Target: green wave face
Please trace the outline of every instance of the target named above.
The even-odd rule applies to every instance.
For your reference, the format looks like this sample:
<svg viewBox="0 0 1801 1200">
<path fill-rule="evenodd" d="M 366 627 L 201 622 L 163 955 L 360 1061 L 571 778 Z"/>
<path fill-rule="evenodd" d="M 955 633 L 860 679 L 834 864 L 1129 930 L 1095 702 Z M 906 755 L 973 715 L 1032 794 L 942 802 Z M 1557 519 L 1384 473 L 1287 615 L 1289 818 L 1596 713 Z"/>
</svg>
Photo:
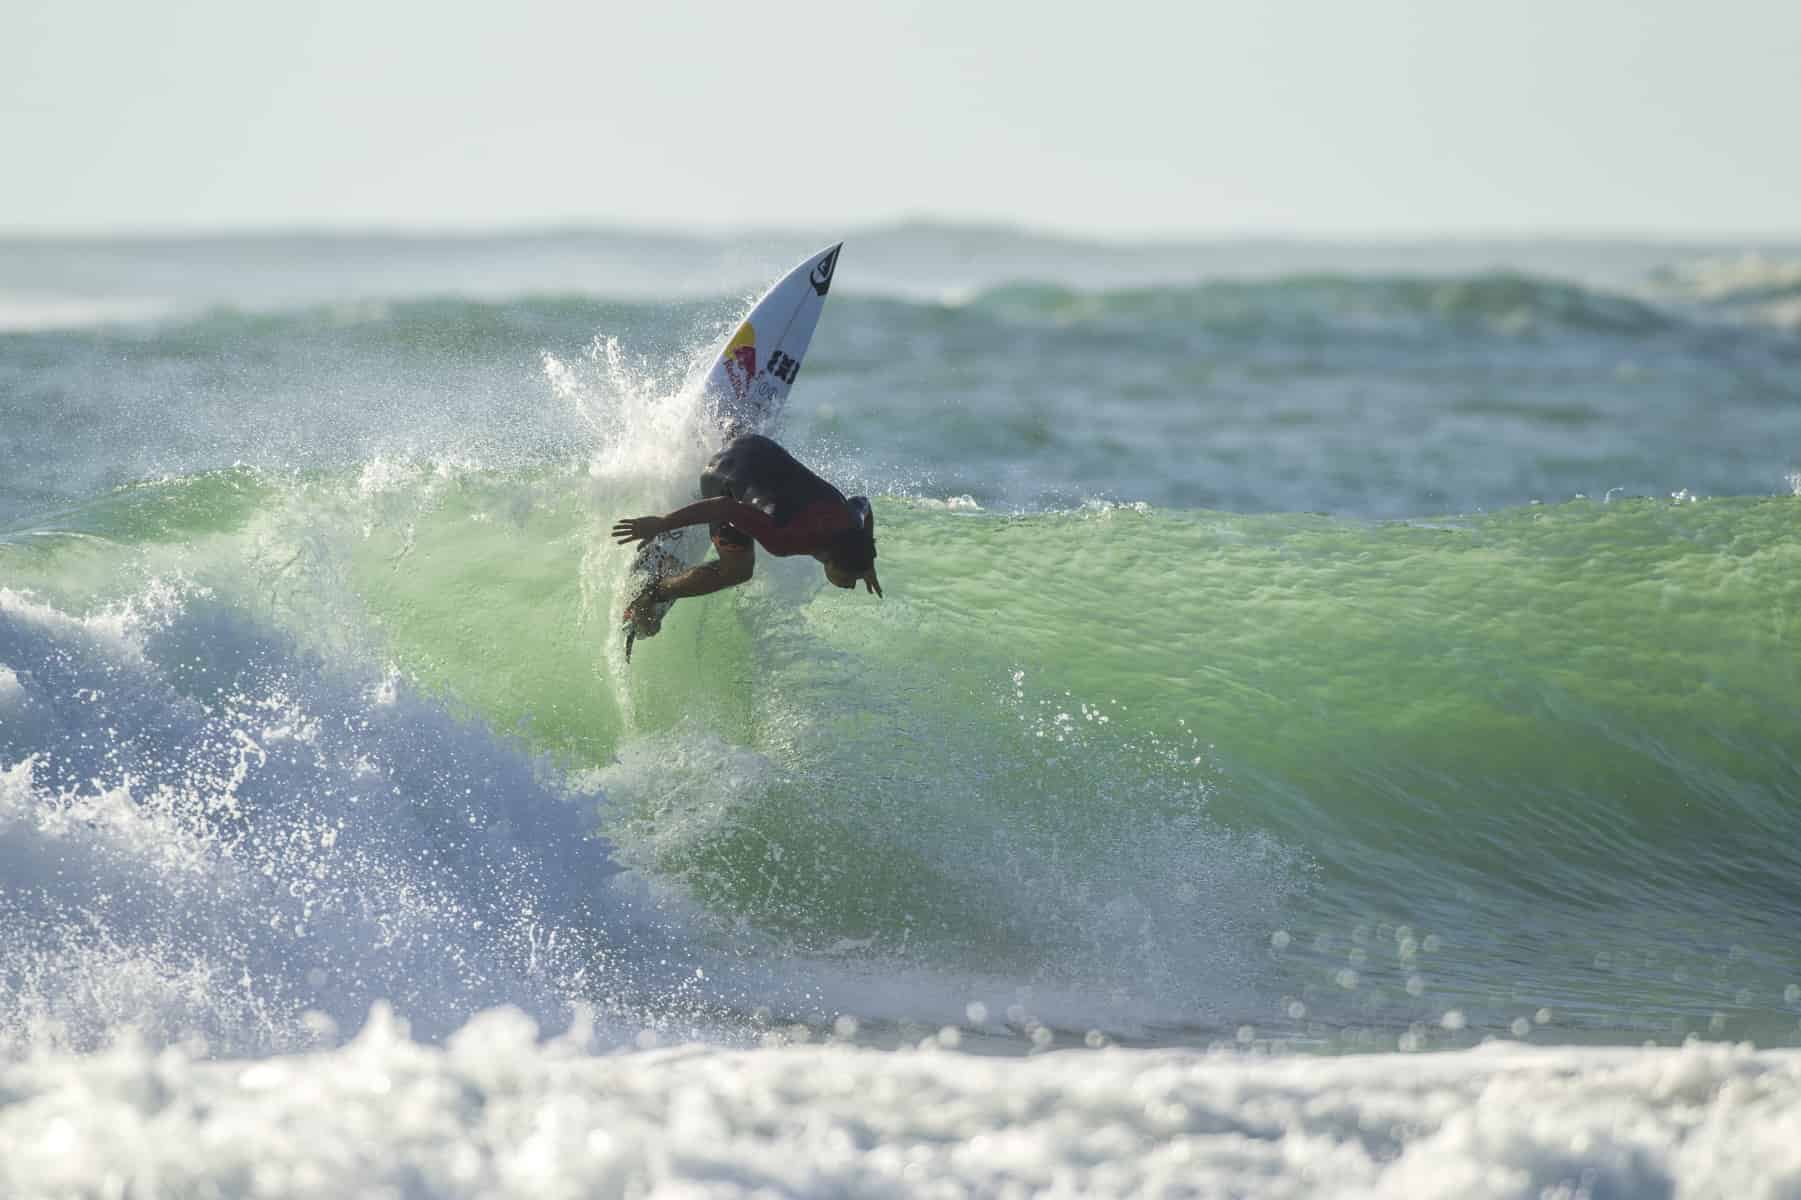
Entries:
<svg viewBox="0 0 1801 1200">
<path fill-rule="evenodd" d="M 819 611 L 821 637 L 883 671 L 905 675 L 924 657 L 928 676 L 980 680 L 1023 668 L 1036 685 L 1100 705 L 1124 704 L 1121 723 L 1167 735 L 1187 727 L 1209 742 L 1226 777 L 1212 804 L 1221 818 L 1278 832 L 1370 887 L 1407 887 L 1422 860 L 1552 894 L 1588 889 L 1636 900 L 1662 886 L 1640 872 L 1653 864 L 1669 879 L 1716 873 L 1778 889 L 1794 864 L 1789 845 L 1764 840 L 1790 821 L 1798 590 L 1792 500 L 1538 507 L 1444 525 L 1359 525 L 1322 518 L 1141 513 L 1126 509 L 1030 518 L 964 518 L 910 510 L 893 522 L 895 594 L 913 596 L 903 629 L 835 606 Z M 1603 871 L 1628 853 L 1641 870 Z"/>
<path fill-rule="evenodd" d="M 599 818 L 625 862 L 677 889 L 737 936 L 904 954 L 930 944 L 933 960 L 1188 986 L 1244 944 L 1292 927 L 1297 992 L 1369 921 L 1457 932 L 1435 962 L 1435 987 L 1488 987 L 1494 955 L 1516 956 L 1531 987 L 1563 997 L 1597 944 L 1628 943 L 1681 963 L 1726 939 L 1755 967 L 1795 908 L 1800 543 L 1793 499 L 1578 503 L 1437 523 L 1389 524 L 1116 507 L 1011 517 L 892 497 L 878 501 L 885 600 L 824 587 L 814 563 L 762 558 L 757 579 L 740 592 L 677 604 L 663 633 L 624 665 L 615 624 L 627 555 L 603 536 L 614 515 L 655 505 L 628 487 L 561 471 L 508 475 L 407 468 L 382 489 L 335 478 L 267 480 L 237 472 L 133 489 L 0 544 L 0 567 L 13 585 L 95 601 L 133 576 L 177 577 L 229 594 L 323 653 L 392 665 L 606 797 Z M 1706 990 L 1672 984 L 1672 1008 L 1705 1010 Z"/>
</svg>

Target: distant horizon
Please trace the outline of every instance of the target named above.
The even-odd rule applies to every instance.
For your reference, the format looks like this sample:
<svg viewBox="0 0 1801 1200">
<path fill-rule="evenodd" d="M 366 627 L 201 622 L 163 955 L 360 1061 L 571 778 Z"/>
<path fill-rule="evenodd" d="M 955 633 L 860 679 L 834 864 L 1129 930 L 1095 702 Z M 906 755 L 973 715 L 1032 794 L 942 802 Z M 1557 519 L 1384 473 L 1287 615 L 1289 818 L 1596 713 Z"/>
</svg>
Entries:
<svg viewBox="0 0 1801 1200">
<path fill-rule="evenodd" d="M 0 227 L 0 242 L 159 242 L 224 240 L 369 240 L 470 241 L 593 236 L 711 242 L 750 240 L 889 236 L 911 232 L 979 233 L 1028 241 L 1068 243 L 1119 249 L 1191 248 L 1266 245 L 1353 247 L 1578 244 L 1657 247 L 1745 245 L 1801 249 L 1801 230 L 1704 231 L 1558 228 L 1388 231 L 1154 230 L 1130 234 L 993 218 L 911 213 L 889 219 L 867 220 L 828 228 L 757 223 L 681 226 L 596 218 L 452 223 L 302 222 L 177 224 L 104 227 Z"/>
</svg>

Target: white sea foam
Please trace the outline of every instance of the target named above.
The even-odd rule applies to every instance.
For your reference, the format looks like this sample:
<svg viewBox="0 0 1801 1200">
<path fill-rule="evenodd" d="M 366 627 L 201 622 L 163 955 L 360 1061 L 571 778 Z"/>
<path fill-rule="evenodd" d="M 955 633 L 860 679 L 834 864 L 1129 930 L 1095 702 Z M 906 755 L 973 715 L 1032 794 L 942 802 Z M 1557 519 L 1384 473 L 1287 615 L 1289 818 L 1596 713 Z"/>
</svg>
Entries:
<svg viewBox="0 0 1801 1200">
<path fill-rule="evenodd" d="M 1672 280 L 1698 298 L 1710 300 L 1732 299 L 1751 293 L 1801 286 L 1801 261 L 1765 254 L 1750 253 L 1734 256 L 1709 257 L 1680 264 L 1670 272 Z"/>
<path fill-rule="evenodd" d="M 578 990 L 614 973 L 608 951 L 633 946 L 658 971 L 668 942 L 637 943 L 622 906 L 597 907 L 590 893 L 615 871 L 593 831 L 592 805 L 575 806 L 540 782 L 530 761 L 383 679 L 393 698 L 372 705 L 369 680 L 333 677 L 227 609 L 198 596 L 179 608 L 150 589 L 136 601 L 82 618 L 0 588 L 0 650 L 18 691 L 0 723 L 0 910 L 8 935 L 0 949 L 0 1055 L 90 1048 L 138 1035 L 157 1045 L 201 1035 L 222 1053 L 258 1053 L 316 1041 L 312 1011 L 337 1024 L 355 1023 L 375 998 L 396 999 L 425 1032 L 443 1035 L 480 1009 L 505 1001 L 555 1020 Z M 206 703 L 185 692 L 205 680 Z M 602 990 L 616 996 L 627 984 L 617 977 Z"/>
<path fill-rule="evenodd" d="M 103 325 L 146 321 L 169 314 L 176 307 L 167 300 L 58 295 L 28 295 L 0 293 L 0 332 L 39 332 L 84 328 Z"/>
<path fill-rule="evenodd" d="M 335 1050 L 250 1061 L 209 1061 L 126 1046 L 92 1057 L 48 1057 L 0 1069 L 0 1190 L 9 1195 L 190 1195 L 562 1197 L 601 1195 L 1168 1195 L 1422 1197 L 1772 1196 L 1787 1193 L 1801 1166 L 1801 1054 L 1699 1044 L 1660 1050 L 1490 1047 L 1441 1055 L 1272 1058 L 1177 1051 L 1068 1051 L 1019 1060 L 944 1052 L 880 1052 L 835 1044 L 736 1051 L 697 1046 L 593 1056 L 584 1030 L 543 1043 L 523 1013 L 505 1008 L 477 1016 L 439 1048 L 417 1043 L 380 1010 L 355 1040 Z"/>
<path fill-rule="evenodd" d="M 580 568 L 583 621 L 612 630 L 630 597 L 626 581 L 633 558 L 610 537 L 611 521 L 649 511 L 667 512 L 695 499 L 695 482 L 719 440 L 706 415 L 702 384 L 710 360 L 706 343 L 696 345 L 686 360 L 662 364 L 629 352 L 619 338 L 600 336 L 589 344 L 580 360 L 566 361 L 546 352 L 541 358 L 541 371 L 554 396 L 588 427 L 594 438 L 589 467 L 589 498 L 594 514 Z M 679 560 L 695 562 L 708 543 L 691 533 L 672 548 Z M 609 636 L 611 673 L 622 684 L 625 678 L 623 640 Z"/>
<path fill-rule="evenodd" d="M 936 510 L 973 513 L 984 511 L 983 507 L 972 495 L 962 494 L 944 498 L 920 497 L 912 502 L 918 507 Z"/>
<path fill-rule="evenodd" d="M 1790 329 L 1801 328 L 1801 262 L 1792 258 L 1758 254 L 1747 254 L 1736 256 L 1706 258 L 1680 264 L 1669 272 L 1664 285 L 1682 296 L 1730 309 L 1736 316 L 1762 324 Z"/>
</svg>

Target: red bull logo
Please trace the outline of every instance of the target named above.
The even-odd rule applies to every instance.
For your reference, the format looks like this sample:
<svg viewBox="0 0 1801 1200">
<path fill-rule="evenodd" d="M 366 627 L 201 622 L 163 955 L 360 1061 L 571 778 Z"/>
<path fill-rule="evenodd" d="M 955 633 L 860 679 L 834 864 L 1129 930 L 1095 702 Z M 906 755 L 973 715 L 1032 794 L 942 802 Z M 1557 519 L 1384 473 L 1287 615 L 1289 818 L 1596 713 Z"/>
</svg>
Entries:
<svg viewBox="0 0 1801 1200">
<path fill-rule="evenodd" d="M 733 401 L 742 404 L 747 400 L 751 383 L 757 372 L 755 330 L 750 322 L 746 320 L 728 342 L 723 355 L 722 364 L 728 388 Z"/>
</svg>

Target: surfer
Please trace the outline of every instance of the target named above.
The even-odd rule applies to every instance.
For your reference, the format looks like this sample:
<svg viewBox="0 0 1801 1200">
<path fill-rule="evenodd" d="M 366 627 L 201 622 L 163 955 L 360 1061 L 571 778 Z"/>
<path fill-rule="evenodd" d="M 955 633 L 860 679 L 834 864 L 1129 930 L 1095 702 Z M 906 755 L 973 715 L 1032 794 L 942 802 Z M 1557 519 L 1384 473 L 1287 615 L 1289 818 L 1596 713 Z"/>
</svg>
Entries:
<svg viewBox="0 0 1801 1200">
<path fill-rule="evenodd" d="M 883 595 L 875 569 L 874 514 L 866 497 L 846 497 L 835 487 L 808 469 L 772 439 L 754 433 L 733 438 L 706 466 L 700 478 L 702 499 L 666 515 L 618 520 L 611 532 L 621 546 L 645 541 L 691 525 L 708 524 L 718 557 L 683 572 L 651 578 L 628 606 L 624 618 L 647 637 L 661 626 L 654 606 L 680 598 L 701 596 L 742 584 L 753 576 L 756 544 L 777 557 L 809 554 L 822 563 L 826 578 L 838 588 L 853 589 L 860 579 L 871 594 Z"/>
</svg>

